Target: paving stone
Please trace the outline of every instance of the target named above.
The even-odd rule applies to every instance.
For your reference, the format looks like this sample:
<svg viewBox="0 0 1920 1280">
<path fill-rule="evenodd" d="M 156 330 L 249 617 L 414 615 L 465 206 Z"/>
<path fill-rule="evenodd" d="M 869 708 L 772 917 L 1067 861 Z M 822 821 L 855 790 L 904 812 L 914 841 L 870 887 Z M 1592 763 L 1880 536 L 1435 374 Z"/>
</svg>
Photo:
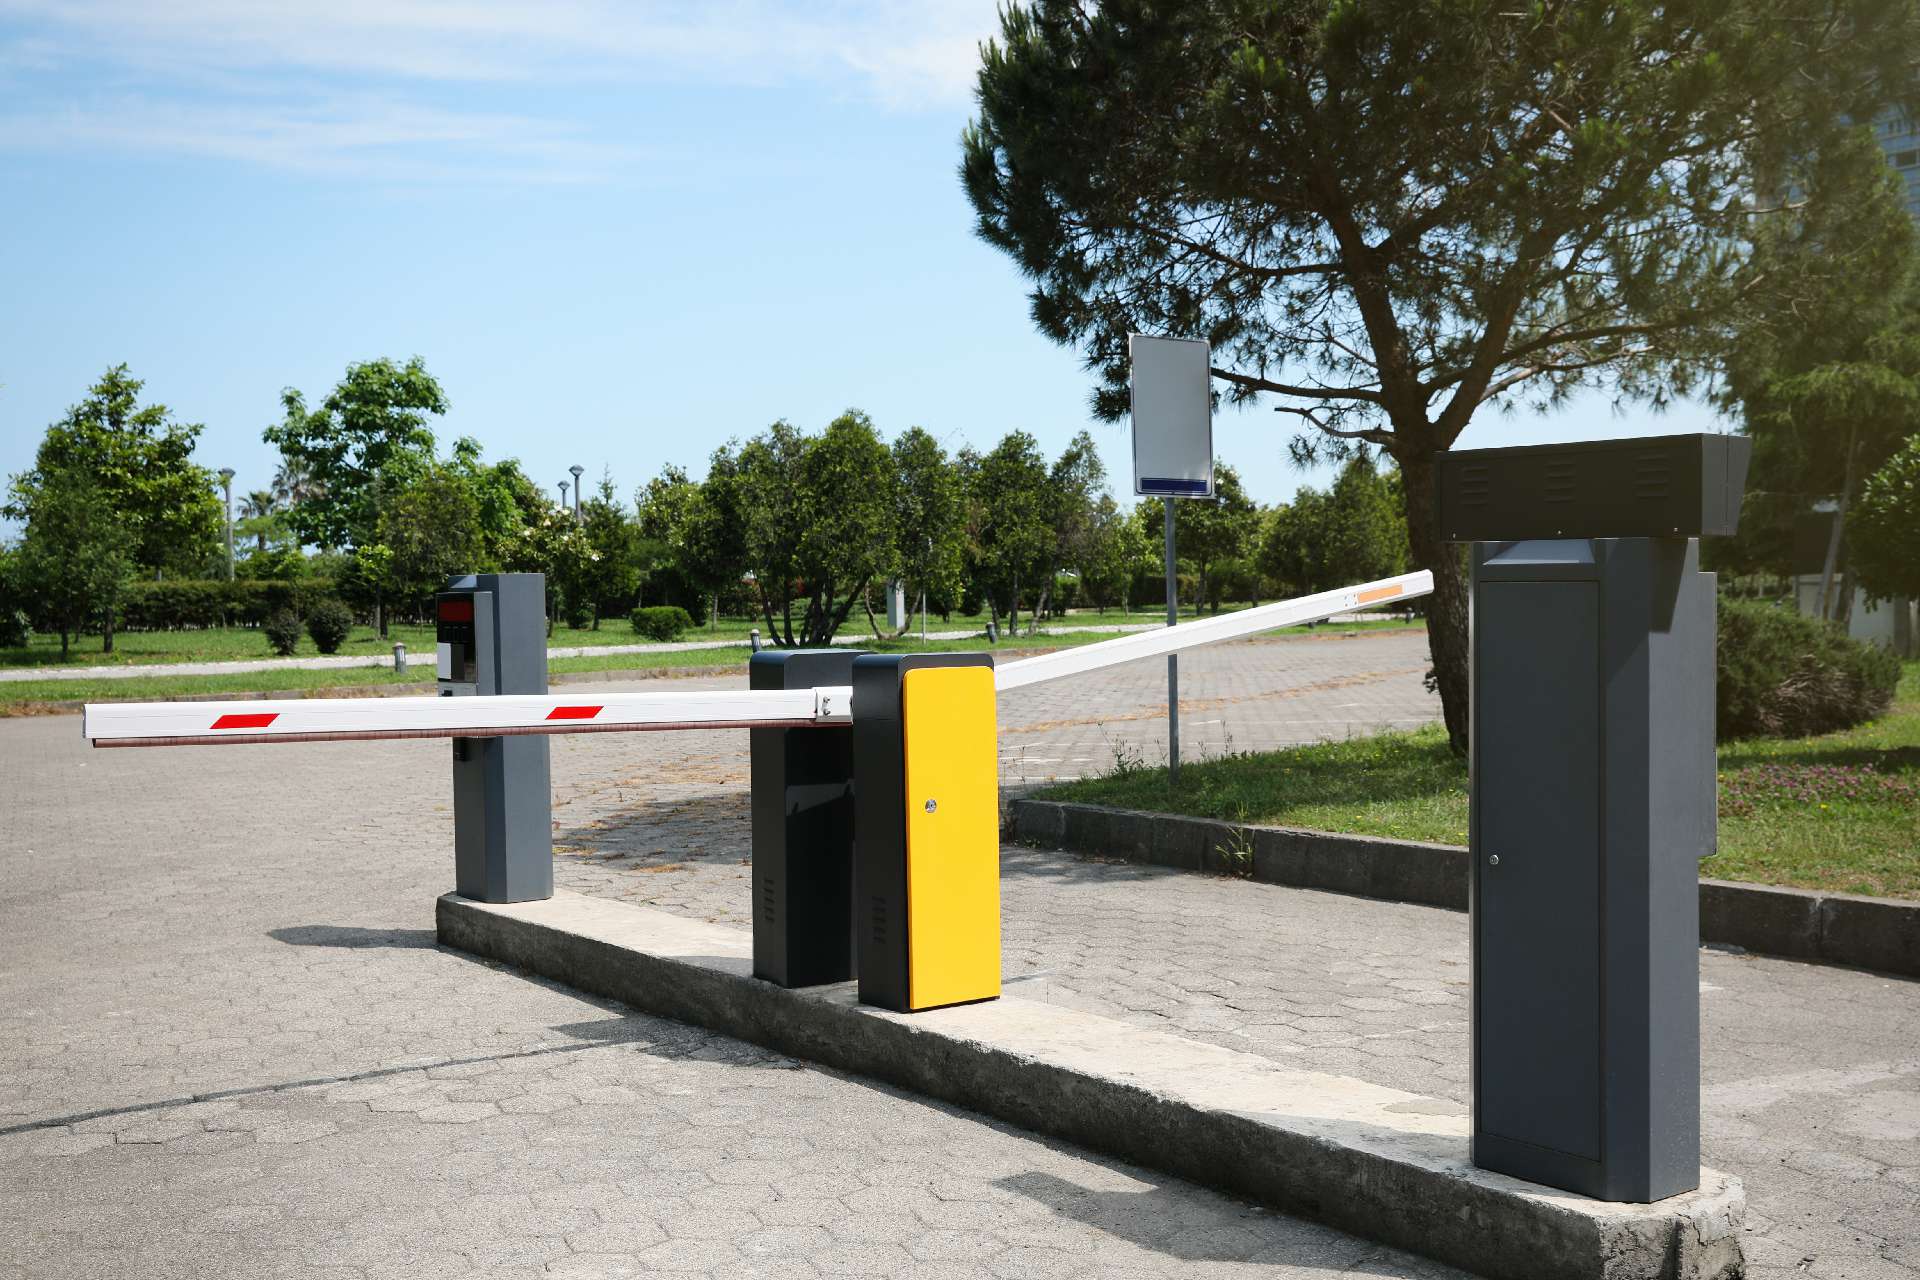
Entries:
<svg viewBox="0 0 1920 1280">
<path fill-rule="evenodd" d="M 643 1253 L 711 1277 L 824 1274 L 1319 1277 L 1344 1272 L 1415 1277 L 1458 1273 L 697 1030 L 649 1018 L 435 948 L 431 903 L 452 879 L 445 743 L 428 742 L 89 752 L 72 716 L 0 723 L 0 1278 L 77 1276 L 449 1274 L 457 1259 L 488 1277 L 648 1275 Z M 1466 938 L 1458 915 L 1012 848 L 1003 852 L 1006 966 L 1022 994 L 1141 1021 L 1185 1018 L 1195 1037 L 1462 1101 L 1466 1098 Z M 1920 1068 L 1913 986 L 1865 974 L 1710 953 L 1703 957 L 1707 1160 L 1747 1178 L 1755 1276 L 1872 1275 L 1914 1263 L 1920 1213 L 1901 1216 L 1899 1196 L 1920 1195 Z M 556 877 L 566 886 L 743 925 L 748 917 L 745 733 L 716 731 L 554 738 Z M 1275 745 L 1431 718 L 1418 634 L 1231 645 L 1182 659 L 1186 755 Z M 1042 686 L 1001 700 L 1006 783 L 1105 769 L 1121 747 L 1156 759 L 1164 736 L 1163 663 L 1118 668 L 1095 687 Z M 703 1216 L 715 1234 L 674 1236 L 660 1224 Z"/>
</svg>

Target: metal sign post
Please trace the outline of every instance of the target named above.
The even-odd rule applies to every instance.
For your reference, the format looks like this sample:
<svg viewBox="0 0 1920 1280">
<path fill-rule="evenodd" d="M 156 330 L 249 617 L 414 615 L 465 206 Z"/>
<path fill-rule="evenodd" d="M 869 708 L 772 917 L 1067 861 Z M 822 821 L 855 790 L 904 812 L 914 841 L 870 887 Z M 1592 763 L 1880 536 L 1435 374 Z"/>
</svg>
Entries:
<svg viewBox="0 0 1920 1280">
<path fill-rule="evenodd" d="M 1210 383 L 1210 347 L 1203 341 L 1130 334 L 1129 343 L 1135 494 L 1162 498 L 1165 523 L 1164 554 L 1168 627 L 1178 625 L 1176 523 L 1173 502 L 1176 497 L 1207 498 L 1214 497 Z M 1177 782 L 1179 763 L 1178 683 L 1177 655 L 1168 654 L 1169 779 Z"/>
</svg>

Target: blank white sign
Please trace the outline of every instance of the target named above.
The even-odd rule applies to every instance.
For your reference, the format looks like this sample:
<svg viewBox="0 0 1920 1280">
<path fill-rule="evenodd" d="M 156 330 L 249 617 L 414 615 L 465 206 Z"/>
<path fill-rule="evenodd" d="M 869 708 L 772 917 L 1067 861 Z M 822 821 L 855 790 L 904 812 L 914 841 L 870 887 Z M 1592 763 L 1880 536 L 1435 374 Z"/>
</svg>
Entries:
<svg viewBox="0 0 1920 1280">
<path fill-rule="evenodd" d="M 1213 497 L 1213 465 L 1210 393 L 1210 348 L 1204 341 L 1129 334 L 1129 347 L 1135 492 L 1139 495 Z"/>
</svg>

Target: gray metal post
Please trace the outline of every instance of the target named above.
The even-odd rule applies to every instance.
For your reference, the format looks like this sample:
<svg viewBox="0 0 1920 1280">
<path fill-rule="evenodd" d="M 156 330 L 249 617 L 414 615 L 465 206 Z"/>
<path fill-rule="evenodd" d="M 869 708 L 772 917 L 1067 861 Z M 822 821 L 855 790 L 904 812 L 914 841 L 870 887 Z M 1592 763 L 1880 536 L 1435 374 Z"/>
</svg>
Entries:
<svg viewBox="0 0 1920 1280">
<path fill-rule="evenodd" d="M 1164 516 L 1164 548 L 1167 614 L 1169 628 L 1178 624 L 1177 573 L 1174 497 L 1162 497 Z M 1178 656 L 1170 653 L 1167 657 L 1169 739 L 1168 756 L 1170 782 L 1177 782 L 1180 761 L 1179 744 Z"/>
<path fill-rule="evenodd" d="M 553 893 L 550 771 L 550 745 L 543 735 L 453 739 L 456 890 L 463 897 L 494 903 L 545 900 Z M 456 575 L 437 598 L 437 672 L 442 696 L 544 693 L 547 689 L 544 576 L 540 574 Z"/>
</svg>

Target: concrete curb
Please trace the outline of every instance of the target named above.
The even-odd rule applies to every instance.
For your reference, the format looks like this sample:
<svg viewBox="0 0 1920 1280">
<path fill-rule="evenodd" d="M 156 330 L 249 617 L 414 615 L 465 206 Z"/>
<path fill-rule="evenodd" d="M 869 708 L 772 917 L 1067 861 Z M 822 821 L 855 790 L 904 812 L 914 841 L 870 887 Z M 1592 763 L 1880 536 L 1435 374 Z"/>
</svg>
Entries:
<svg viewBox="0 0 1920 1280">
<path fill-rule="evenodd" d="M 1020 797 L 1008 805 L 1007 834 L 1022 843 L 1148 864 L 1465 911 L 1468 904 L 1468 850 L 1455 846 L 1227 822 Z M 1700 883 L 1701 941 L 1765 955 L 1852 966 L 1901 976 L 1920 977 L 1920 902 L 1915 902 L 1704 879 Z"/>
<path fill-rule="evenodd" d="M 1469 1161 L 1466 1119 L 1455 1105 L 1320 1073 L 1290 1071 L 1269 1060 L 1017 997 L 905 1016 L 857 1004 L 852 983 L 792 991 L 752 978 L 748 933 L 635 905 L 563 892 L 548 901 L 492 906 L 445 894 L 436 909 L 439 941 L 636 1007 L 889 1083 L 1503 1280 L 1729 1280 L 1742 1274 L 1743 1189 L 1737 1179 L 1703 1169 L 1701 1190 L 1651 1205 L 1611 1205 L 1475 1169 Z"/>
</svg>

